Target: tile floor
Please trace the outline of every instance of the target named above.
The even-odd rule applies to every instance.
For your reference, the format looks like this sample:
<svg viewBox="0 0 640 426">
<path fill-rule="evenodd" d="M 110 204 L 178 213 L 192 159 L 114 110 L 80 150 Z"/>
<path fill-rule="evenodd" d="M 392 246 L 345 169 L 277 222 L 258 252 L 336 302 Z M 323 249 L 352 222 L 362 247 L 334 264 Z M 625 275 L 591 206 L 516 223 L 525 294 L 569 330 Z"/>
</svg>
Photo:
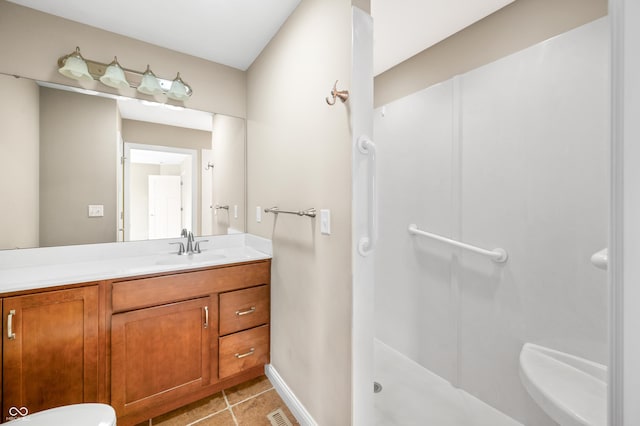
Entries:
<svg viewBox="0 0 640 426">
<path fill-rule="evenodd" d="M 271 422 L 267 419 L 267 415 L 280 408 L 288 418 L 292 425 L 300 425 L 279 396 L 265 375 L 257 378 L 220 392 L 198 401 L 142 423 L 136 426 L 191 426 L 258 426 L 262 425 L 271 426 Z"/>
</svg>

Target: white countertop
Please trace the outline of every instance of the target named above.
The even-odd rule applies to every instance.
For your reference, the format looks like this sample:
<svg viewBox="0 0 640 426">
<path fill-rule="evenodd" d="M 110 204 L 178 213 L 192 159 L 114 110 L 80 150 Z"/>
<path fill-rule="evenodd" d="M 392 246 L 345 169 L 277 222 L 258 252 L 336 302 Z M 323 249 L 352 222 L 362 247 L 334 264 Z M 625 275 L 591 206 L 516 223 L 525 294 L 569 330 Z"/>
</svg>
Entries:
<svg viewBox="0 0 640 426">
<path fill-rule="evenodd" d="M 0 293 L 4 293 L 86 282 L 212 266 L 267 259 L 272 257 L 271 241 L 251 234 L 235 234 L 206 237 L 208 241 L 201 243 L 202 253 L 182 256 L 177 255 L 177 246 L 168 243 L 185 240 L 178 239 L 85 245 L 0 251 Z"/>
</svg>

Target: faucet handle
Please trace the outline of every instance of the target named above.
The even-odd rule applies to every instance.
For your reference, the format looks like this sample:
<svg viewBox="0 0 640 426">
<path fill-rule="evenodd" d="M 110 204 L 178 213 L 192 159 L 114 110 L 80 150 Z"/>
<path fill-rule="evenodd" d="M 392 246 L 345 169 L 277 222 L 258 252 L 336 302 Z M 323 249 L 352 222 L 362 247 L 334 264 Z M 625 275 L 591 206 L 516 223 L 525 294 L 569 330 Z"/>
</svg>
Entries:
<svg viewBox="0 0 640 426">
<path fill-rule="evenodd" d="M 178 251 L 178 255 L 184 255 L 185 253 L 185 248 L 183 243 L 181 242 L 173 242 L 168 244 L 173 245 L 179 245 Z"/>
<path fill-rule="evenodd" d="M 202 242 L 207 242 L 210 240 L 198 240 L 200 241 L 195 241 L 195 243 L 194 252 L 199 253 L 201 253 L 200 244 Z"/>
</svg>

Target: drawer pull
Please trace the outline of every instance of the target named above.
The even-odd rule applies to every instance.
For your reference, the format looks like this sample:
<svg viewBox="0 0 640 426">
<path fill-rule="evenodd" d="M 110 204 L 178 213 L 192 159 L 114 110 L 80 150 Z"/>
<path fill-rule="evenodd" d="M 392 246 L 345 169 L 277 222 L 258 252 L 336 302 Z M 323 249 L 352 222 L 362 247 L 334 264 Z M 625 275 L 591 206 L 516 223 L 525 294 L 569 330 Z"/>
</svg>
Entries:
<svg viewBox="0 0 640 426">
<path fill-rule="evenodd" d="M 12 340 L 16 338 L 15 334 L 12 330 L 13 317 L 15 316 L 16 312 L 15 310 L 10 310 L 8 315 L 7 316 L 7 336 L 9 340 Z"/>
<path fill-rule="evenodd" d="M 209 322 L 209 313 L 208 306 L 204 306 L 205 318 L 204 327 L 205 329 L 208 328 Z"/>
<path fill-rule="evenodd" d="M 243 311 L 237 311 L 235 312 L 236 316 L 241 316 L 245 315 L 250 314 L 256 311 L 256 307 L 254 306 L 253 305 L 250 309 Z"/>
<path fill-rule="evenodd" d="M 236 353 L 234 356 L 238 359 L 240 359 L 254 354 L 255 350 L 256 349 L 252 348 L 249 351 L 249 352 L 242 354 Z"/>
</svg>

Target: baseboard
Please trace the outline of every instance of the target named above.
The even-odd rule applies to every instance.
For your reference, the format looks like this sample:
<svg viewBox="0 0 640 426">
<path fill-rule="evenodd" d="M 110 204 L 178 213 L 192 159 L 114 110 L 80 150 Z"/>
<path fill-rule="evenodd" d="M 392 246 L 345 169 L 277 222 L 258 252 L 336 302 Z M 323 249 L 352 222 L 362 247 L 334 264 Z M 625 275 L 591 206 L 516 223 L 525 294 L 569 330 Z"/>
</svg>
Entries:
<svg viewBox="0 0 640 426">
<path fill-rule="evenodd" d="M 298 422 L 303 426 L 316 426 L 318 425 L 303 405 L 298 399 L 282 378 L 277 371 L 270 363 L 265 366 L 265 373 L 273 385 L 275 389 L 284 402 L 295 417 Z"/>
</svg>

